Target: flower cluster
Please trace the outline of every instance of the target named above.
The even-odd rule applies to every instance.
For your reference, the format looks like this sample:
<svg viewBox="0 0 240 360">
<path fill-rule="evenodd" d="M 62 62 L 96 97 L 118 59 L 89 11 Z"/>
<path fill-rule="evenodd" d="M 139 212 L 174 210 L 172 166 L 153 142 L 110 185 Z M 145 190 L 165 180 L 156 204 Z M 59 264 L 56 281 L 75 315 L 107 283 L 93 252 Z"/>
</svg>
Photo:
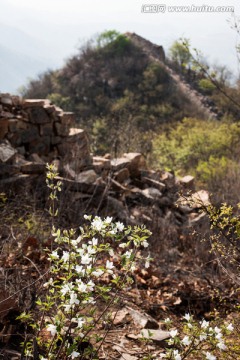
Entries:
<svg viewBox="0 0 240 360">
<path fill-rule="evenodd" d="M 98 301 L 105 302 L 104 317 L 109 309 L 110 305 L 116 302 L 119 291 L 129 284 L 131 272 L 135 269 L 136 263 L 144 261 L 147 267 L 151 258 L 144 259 L 140 256 L 139 247 L 145 248 L 148 246 L 147 239 L 151 233 L 143 227 L 126 227 L 120 222 L 113 222 L 111 217 L 101 218 L 97 216 L 93 218 L 85 214 L 84 219 L 91 223 L 81 228 L 78 237 L 73 229 L 61 231 L 54 228 L 52 232 L 55 244 L 52 251 L 48 251 L 48 258 L 50 263 L 49 278 L 44 285 L 45 292 L 37 300 L 38 309 L 42 314 L 40 323 L 35 326 L 38 346 L 41 350 L 41 359 L 75 359 L 82 355 L 81 344 L 89 340 L 93 329 L 102 318 L 98 309 Z M 42 338 L 43 331 L 47 331 L 49 335 L 47 340 Z"/>
<path fill-rule="evenodd" d="M 220 327 L 214 326 L 209 322 L 205 320 L 199 321 L 201 322 L 194 321 L 192 316 L 187 313 L 183 318 L 184 322 L 183 331 L 184 336 L 180 338 L 178 329 L 171 329 L 171 320 L 168 317 L 165 321 L 166 327 L 172 330 L 169 331 L 170 338 L 168 341 L 169 346 L 170 345 L 174 347 L 161 356 L 164 358 L 174 360 L 181 360 L 185 358 L 191 354 L 203 354 L 205 360 L 217 360 L 217 353 L 229 350 L 224 340 L 228 334 L 234 330 L 232 323 L 223 325 Z"/>
</svg>

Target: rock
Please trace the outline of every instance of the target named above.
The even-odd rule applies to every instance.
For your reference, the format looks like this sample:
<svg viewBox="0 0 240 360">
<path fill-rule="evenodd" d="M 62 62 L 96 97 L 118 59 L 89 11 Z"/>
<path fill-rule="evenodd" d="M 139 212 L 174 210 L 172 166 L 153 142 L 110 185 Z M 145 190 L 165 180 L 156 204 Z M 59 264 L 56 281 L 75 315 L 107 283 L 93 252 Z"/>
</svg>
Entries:
<svg viewBox="0 0 240 360">
<path fill-rule="evenodd" d="M 8 127 L 10 132 L 16 132 L 20 130 L 24 130 L 28 129 L 29 125 L 29 123 L 25 121 L 15 118 L 11 119 L 9 119 L 8 122 Z"/>
<path fill-rule="evenodd" d="M 111 196 L 107 196 L 107 197 L 103 204 L 103 212 L 104 216 L 113 216 L 121 220 L 122 221 L 129 221 L 128 217 L 128 213 L 122 202 L 118 200 Z"/>
<path fill-rule="evenodd" d="M 48 155 L 50 151 L 50 136 L 43 136 L 35 139 L 30 142 L 29 141 L 28 147 L 29 153 L 37 153 L 40 155 Z"/>
<path fill-rule="evenodd" d="M 58 176 L 55 179 L 62 182 L 64 191 L 72 191 L 82 193 L 91 194 L 95 193 L 93 194 L 97 196 L 99 195 L 102 196 L 106 187 L 104 184 L 88 184 L 79 182 L 75 180 L 68 179 Z"/>
<path fill-rule="evenodd" d="M 19 133 L 21 141 L 21 143 L 29 143 L 36 140 L 40 138 L 39 136 L 39 132 L 37 126 L 33 125 L 31 125 L 25 130 L 23 130 L 20 132 Z"/>
<path fill-rule="evenodd" d="M 139 337 L 137 338 L 142 338 L 151 339 L 152 341 L 157 343 L 160 344 L 164 341 L 170 338 L 170 334 L 168 331 L 164 331 L 159 329 L 160 330 L 153 330 L 143 329 L 140 334 L 136 335 Z"/>
<path fill-rule="evenodd" d="M 50 119 L 47 112 L 46 111 L 43 107 L 39 106 L 35 106 L 27 108 L 27 114 L 28 112 L 30 122 L 34 124 L 42 124 L 49 123 Z"/>
<path fill-rule="evenodd" d="M 58 136 L 51 136 L 51 144 L 54 145 L 61 144 L 62 140 L 62 137 Z"/>
<path fill-rule="evenodd" d="M 5 137 L 8 132 L 8 124 L 9 120 L 8 119 L 0 118 L 0 140 L 1 140 Z"/>
<path fill-rule="evenodd" d="M 157 189 L 153 187 L 149 187 L 151 188 L 147 188 L 143 190 L 142 189 L 142 194 L 147 198 L 149 199 L 156 200 L 162 197 L 162 193 Z"/>
<path fill-rule="evenodd" d="M 168 172 L 163 172 L 160 177 L 160 180 L 165 184 L 167 188 L 171 188 L 175 185 L 176 185 L 175 177 L 172 173 Z"/>
<path fill-rule="evenodd" d="M 143 176 L 142 179 L 142 181 L 148 185 L 157 189 L 160 191 L 164 190 L 166 187 L 167 186 L 163 183 L 159 181 L 152 179 L 148 177 Z"/>
<path fill-rule="evenodd" d="M 111 166 L 113 171 L 116 172 L 124 168 L 128 168 L 128 167 L 130 164 L 130 160 L 129 160 L 125 157 L 121 158 L 119 158 L 113 159 L 111 161 Z"/>
<path fill-rule="evenodd" d="M 11 145 L 8 140 L 4 140 L 0 141 L 0 162 L 4 163 L 9 162 L 13 159 L 14 155 L 17 153 L 16 149 L 14 149 Z"/>
<path fill-rule="evenodd" d="M 160 200 L 159 198 L 157 202 L 160 207 L 172 207 L 173 203 L 173 202 L 168 196 L 164 196 L 160 198 Z"/>
<path fill-rule="evenodd" d="M 207 215 L 203 212 L 199 214 L 191 214 L 189 217 L 189 226 L 194 226 L 198 225 L 196 226 L 202 225 L 202 224 L 207 222 L 208 220 Z"/>
<path fill-rule="evenodd" d="M 103 157 L 97 156 L 93 156 L 93 166 L 96 173 L 100 174 L 105 170 L 109 171 L 111 167 L 111 163 L 110 160 Z"/>
<path fill-rule="evenodd" d="M 113 325 L 123 325 L 130 322 L 129 311 L 125 308 L 122 309 L 116 312 L 113 312 L 111 315 L 113 323 Z"/>
<path fill-rule="evenodd" d="M 55 113 L 55 106 L 54 105 L 46 104 L 43 106 L 47 113 L 50 115 Z"/>
<path fill-rule="evenodd" d="M 58 145 L 57 146 L 59 153 L 62 156 L 63 164 L 69 164 L 69 167 L 78 173 L 85 168 L 92 164 L 92 157 L 90 156 L 88 136 L 84 130 L 80 129 L 71 128 L 69 131 L 69 136 L 64 139 L 64 142 Z"/>
<path fill-rule="evenodd" d="M 0 117 L 3 118 L 5 118 L 10 119 L 15 117 L 13 114 L 7 111 L 1 111 Z"/>
<path fill-rule="evenodd" d="M 192 207 L 195 208 L 200 208 L 209 206 L 211 203 L 210 204 L 210 199 L 209 192 L 205 190 L 201 190 L 193 194 L 192 195 L 190 198 L 190 202 Z"/>
<path fill-rule="evenodd" d="M 191 190 L 194 188 L 194 177 L 190 175 L 186 175 L 188 176 L 185 176 L 179 180 L 180 183 L 183 187 L 188 189 Z"/>
<path fill-rule="evenodd" d="M 50 101 L 46 99 L 26 99 L 25 101 L 24 99 L 22 106 L 23 104 L 23 108 L 38 107 L 42 107 L 47 105 L 50 104 Z"/>
<path fill-rule="evenodd" d="M 114 174 L 114 178 L 117 182 L 122 183 L 126 182 L 125 181 L 129 179 L 130 175 L 130 173 L 128 169 L 126 168 L 124 168 L 120 170 Z"/>
<path fill-rule="evenodd" d="M 16 149 L 19 154 L 25 156 L 26 155 L 26 151 L 25 146 L 22 145 L 22 146 L 17 147 Z"/>
<path fill-rule="evenodd" d="M 60 114 L 59 113 L 58 118 L 59 120 L 62 125 L 67 125 L 69 127 L 74 125 L 75 121 L 75 114 L 72 112 L 64 112 Z"/>
<path fill-rule="evenodd" d="M 43 136 L 52 136 L 53 134 L 53 127 L 51 123 L 46 123 L 48 124 L 44 124 L 40 125 L 40 135 Z"/>
<path fill-rule="evenodd" d="M 26 160 L 24 156 L 18 153 L 15 156 L 13 161 L 14 165 L 18 165 L 19 166 L 24 165 L 30 162 Z"/>
<path fill-rule="evenodd" d="M 12 106 L 13 104 L 12 98 L 10 94 L 0 94 L 0 100 L 1 104 L 5 105 L 9 105 Z"/>
<path fill-rule="evenodd" d="M 129 193 L 130 191 L 129 189 L 115 180 L 111 178 L 109 178 L 109 179 L 111 183 L 111 189 L 118 192 L 125 192 Z"/>
<path fill-rule="evenodd" d="M 56 131 L 56 135 L 58 136 L 62 136 L 64 137 L 68 136 L 69 132 L 69 126 L 65 124 L 61 124 L 60 122 L 55 122 L 54 125 Z"/>
<path fill-rule="evenodd" d="M 93 170 L 87 170 L 80 173 L 76 176 L 76 180 L 80 183 L 93 184 L 97 179 L 97 175 L 95 171 Z"/>
<path fill-rule="evenodd" d="M 133 319 L 136 325 L 140 326 L 141 328 L 148 329 L 158 329 L 159 327 L 159 326 L 158 322 L 149 315 L 141 312 L 137 310 L 131 308 L 127 306 L 126 308 Z"/>
<path fill-rule="evenodd" d="M 131 177 L 138 177 L 140 174 L 140 170 L 146 168 L 146 163 L 144 158 L 142 154 L 140 153 L 125 153 L 124 156 L 126 158 L 130 161 L 128 168 Z"/>
<path fill-rule="evenodd" d="M 40 164 L 45 164 L 45 163 L 37 153 L 33 153 L 29 156 L 29 160 L 32 162 L 34 162 Z"/>
</svg>

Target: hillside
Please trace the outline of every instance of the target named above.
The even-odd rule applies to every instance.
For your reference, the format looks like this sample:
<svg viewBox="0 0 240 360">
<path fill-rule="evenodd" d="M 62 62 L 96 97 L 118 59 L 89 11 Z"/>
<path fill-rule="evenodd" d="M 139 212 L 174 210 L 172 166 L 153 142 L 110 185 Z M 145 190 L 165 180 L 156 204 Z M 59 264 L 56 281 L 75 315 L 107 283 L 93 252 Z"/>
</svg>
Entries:
<svg viewBox="0 0 240 360">
<path fill-rule="evenodd" d="M 88 42 L 79 53 L 68 60 L 62 69 L 42 74 L 39 79 L 33 80 L 25 87 L 24 96 L 31 98 L 48 98 L 64 108 L 75 112 L 78 122 L 90 133 L 95 152 L 102 154 L 108 152 L 116 155 L 128 151 L 141 151 L 146 155 L 151 152 L 151 140 L 154 135 L 159 132 L 162 125 L 180 121 L 185 117 L 198 117 L 203 118 L 216 117 L 216 113 L 212 112 L 204 103 L 205 97 L 197 92 L 193 92 L 187 83 L 172 69 L 165 62 L 165 55 L 162 47 L 155 45 L 135 34 L 129 34 L 121 35 L 110 31 L 99 36 L 98 40 L 94 43 Z"/>
<path fill-rule="evenodd" d="M 59 349 L 66 358 L 91 359 L 95 346 L 99 354 L 98 359 L 120 359 L 143 360 L 143 356 L 159 356 L 169 348 L 166 341 L 171 335 L 166 324 L 170 315 L 174 321 L 170 328 L 180 328 L 183 314 L 191 312 L 201 331 L 202 317 L 214 321 L 210 324 L 222 326 L 214 318 L 220 315 L 225 324 L 225 311 L 234 310 L 239 297 L 239 291 L 233 277 L 235 266 L 233 259 L 238 259 L 238 253 L 227 251 L 221 262 L 228 270 L 227 274 L 218 266 L 217 251 L 209 252 L 217 227 L 211 233 L 208 216 L 205 211 L 210 205 L 208 191 L 194 191 L 194 177 L 177 178 L 174 174 L 161 169 L 154 171 L 147 164 L 141 153 L 126 153 L 121 157 L 113 158 L 109 154 L 103 157 L 91 155 L 88 136 L 84 130 L 77 128 L 74 114 L 63 110 L 46 99 L 25 99 L 7 94 L 0 94 L 0 211 L 1 215 L 0 232 L 0 356 L 7 360 L 27 360 L 30 356 L 22 356 L 25 339 L 33 339 L 33 345 L 29 343 L 26 352 L 33 347 L 35 359 L 56 360 Z M 70 358 L 68 339 L 65 347 L 58 347 L 65 341 L 61 334 L 51 357 L 46 349 L 55 341 L 48 327 L 50 323 L 53 328 L 64 316 L 62 331 L 72 322 L 74 334 L 71 330 L 70 346 L 77 339 Z M 82 329 L 88 336 L 87 341 L 78 336 L 79 332 L 74 314 L 86 318 L 91 326 Z M 82 283 L 70 313 L 66 305 L 72 305 L 72 286 L 70 296 L 64 289 L 81 279 Z M 25 320 L 39 324 L 40 333 L 38 328 L 26 325 Z M 101 241 L 96 259 L 94 245 Z M 130 269 L 124 270 L 128 260 L 134 262 Z M 231 314 L 230 321 L 235 321 L 234 326 L 238 327 L 238 320 Z M 224 233 L 218 237 L 219 244 L 224 244 Z M 70 260 L 76 261 L 70 274 Z M 55 269 L 52 260 L 60 258 Z M 48 285 L 50 289 L 45 303 L 41 303 L 48 291 Z M 187 351 L 185 359 L 202 359 L 189 356 Z M 221 225 L 226 226 L 226 211 Z M 80 264 L 86 267 L 87 274 L 82 272 Z M 121 288 L 116 287 L 120 278 L 123 282 Z M 92 276 L 90 265 L 97 267 Z M 89 219 L 93 222 L 87 234 Z M 232 354 L 239 354 L 231 345 Z M 98 345 L 99 334 L 104 341 Z M 230 239 L 232 244 L 235 237 L 234 232 Z M 74 258 L 73 250 L 80 253 Z M 86 346 L 90 357 L 85 355 Z M 213 350 L 211 342 L 207 349 Z M 90 287 L 86 292 L 85 283 Z M 149 235 L 149 248 L 146 242 Z M 59 297 L 55 294 L 61 289 Z M 231 263 L 227 260 L 231 254 Z M 114 271 L 118 277 L 112 277 Z M 133 244 L 126 250 L 132 240 Z M 20 319 L 16 317 L 23 312 Z M 144 224 L 152 233 L 145 229 Z"/>
</svg>

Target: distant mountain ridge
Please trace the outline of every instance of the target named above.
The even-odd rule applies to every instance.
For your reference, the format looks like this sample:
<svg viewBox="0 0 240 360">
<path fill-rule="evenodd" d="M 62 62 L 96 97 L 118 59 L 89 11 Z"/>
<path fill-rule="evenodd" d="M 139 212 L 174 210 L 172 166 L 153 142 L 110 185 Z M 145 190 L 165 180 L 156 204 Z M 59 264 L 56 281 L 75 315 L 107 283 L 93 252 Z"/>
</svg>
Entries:
<svg viewBox="0 0 240 360">
<path fill-rule="evenodd" d="M 8 26 L 4 24 L 0 24 L 0 92 L 8 92 L 15 93 L 19 87 L 25 84 L 29 79 L 37 76 L 37 75 L 50 67 L 56 67 L 56 62 L 48 56 L 49 48 L 37 38 L 32 37 L 20 30 L 14 27 Z"/>
</svg>

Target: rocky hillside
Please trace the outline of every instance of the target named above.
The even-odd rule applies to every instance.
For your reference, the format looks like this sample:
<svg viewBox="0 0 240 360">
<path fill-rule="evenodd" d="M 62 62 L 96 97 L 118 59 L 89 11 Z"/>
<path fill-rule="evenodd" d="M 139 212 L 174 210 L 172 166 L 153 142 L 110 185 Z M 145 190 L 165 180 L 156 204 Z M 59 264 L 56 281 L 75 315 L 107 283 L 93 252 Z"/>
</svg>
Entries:
<svg viewBox="0 0 240 360">
<path fill-rule="evenodd" d="M 162 127 L 175 121 L 180 121 L 185 117 L 211 118 L 216 117 L 216 113 L 208 107 L 206 98 L 193 89 L 171 68 L 166 64 L 164 49 L 135 34 L 129 33 L 122 35 L 117 33 L 112 38 L 112 32 L 107 32 L 100 36 L 96 43 L 88 43 L 78 54 L 67 61 L 64 67 L 60 70 L 43 74 L 37 79 L 30 82 L 25 89 L 24 96 L 30 98 L 47 98 L 60 106 L 64 109 L 74 111 L 76 115 L 77 122 L 86 129 L 91 137 L 91 143 L 95 153 L 101 155 L 109 151 L 113 156 L 117 156 L 126 151 L 135 152 L 142 152 L 146 155 L 151 153 L 152 138 L 161 131 Z"/>
<path fill-rule="evenodd" d="M 30 187 L 31 191 L 35 191 L 36 181 L 43 181 L 41 186 L 45 188 L 44 177 L 47 162 L 54 162 L 58 168 L 65 191 L 62 196 L 68 196 L 68 212 L 64 203 L 63 209 L 67 214 L 68 220 L 76 224 L 79 220 L 79 213 L 86 212 L 105 215 L 110 215 L 115 218 L 130 224 L 140 224 L 144 222 L 151 227 L 155 220 L 157 225 L 166 229 L 170 222 L 172 228 L 177 229 L 187 226 L 199 216 L 198 211 L 184 206 L 177 206 L 176 202 L 179 197 L 178 193 L 180 189 L 194 189 L 193 178 L 189 176 L 179 180 L 172 174 L 161 170 L 153 171 L 148 168 L 145 160 L 141 153 L 126 153 L 118 158 L 112 158 L 109 154 L 102 157 L 91 155 L 88 137 L 85 131 L 76 127 L 74 113 L 65 112 L 51 103 L 47 100 L 23 100 L 18 97 L 7 94 L 0 94 L 0 185 L 1 191 L 18 190 Z M 195 197 L 202 196 L 202 193 L 196 193 Z"/>
</svg>

